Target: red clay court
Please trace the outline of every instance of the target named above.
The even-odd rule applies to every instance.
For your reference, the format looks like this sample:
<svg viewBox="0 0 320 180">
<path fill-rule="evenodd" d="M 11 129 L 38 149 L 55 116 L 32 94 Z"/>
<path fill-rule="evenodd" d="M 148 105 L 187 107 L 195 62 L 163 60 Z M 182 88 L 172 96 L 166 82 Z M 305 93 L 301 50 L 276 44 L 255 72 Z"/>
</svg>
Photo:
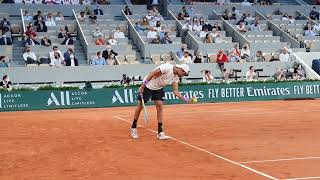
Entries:
<svg viewBox="0 0 320 180">
<path fill-rule="evenodd" d="M 98 180 L 193 180 L 239 179 L 248 180 L 273 179 L 320 179 L 320 120 L 320 100 L 300 100 L 298 101 L 277 101 L 210 104 L 176 105 L 165 106 L 165 119 L 164 124 L 165 130 L 172 139 L 165 141 L 156 140 L 156 115 L 154 106 L 148 106 L 150 123 L 145 127 L 139 127 L 139 140 L 130 139 L 129 129 L 134 107 L 97 109 L 58 110 L 46 111 L 12 112 L 0 112 L 0 180 L 71 180 L 75 179 Z M 139 125 L 145 125 L 141 116 Z"/>
</svg>

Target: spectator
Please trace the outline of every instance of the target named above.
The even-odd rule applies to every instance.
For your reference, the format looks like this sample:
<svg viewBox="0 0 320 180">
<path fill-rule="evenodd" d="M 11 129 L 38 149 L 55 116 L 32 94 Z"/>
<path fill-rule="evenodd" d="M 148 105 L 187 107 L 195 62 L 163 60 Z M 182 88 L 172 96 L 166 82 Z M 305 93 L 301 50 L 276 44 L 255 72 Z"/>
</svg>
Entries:
<svg viewBox="0 0 320 180">
<path fill-rule="evenodd" d="M 109 65 L 115 65 L 116 60 L 114 55 L 113 54 L 109 54 L 108 59 L 107 57 L 106 64 Z"/>
<path fill-rule="evenodd" d="M 225 5 L 225 1 L 227 0 L 217 0 L 216 4 L 219 5 Z"/>
<path fill-rule="evenodd" d="M 82 0 L 82 5 L 91 5 L 91 0 Z M 81 4 L 81 0 L 80 0 L 80 4 Z"/>
<path fill-rule="evenodd" d="M 35 37 L 31 34 L 26 40 L 25 46 L 32 45 L 40 45 L 40 44 L 36 39 L 35 41 Z"/>
<path fill-rule="evenodd" d="M 106 43 L 103 37 L 104 36 L 99 35 L 97 40 L 95 42 L 96 45 L 106 45 Z"/>
<path fill-rule="evenodd" d="M 41 39 L 41 45 L 48 47 L 52 45 L 50 44 L 52 44 L 50 38 L 49 40 L 48 35 L 45 35 L 43 39 Z"/>
<path fill-rule="evenodd" d="M 283 48 L 281 54 L 280 52 L 279 58 L 280 62 L 289 62 L 290 60 L 290 56 L 287 50 Z"/>
<path fill-rule="evenodd" d="M 237 11 L 236 7 L 232 7 L 231 13 L 229 14 L 235 14 L 236 16 L 240 16 L 240 14 L 238 10 Z"/>
<path fill-rule="evenodd" d="M 214 39 L 214 43 L 222 43 L 227 42 L 221 37 L 223 36 L 219 33 L 217 33 L 216 37 Z"/>
<path fill-rule="evenodd" d="M 129 6 L 125 6 L 124 13 L 127 15 L 133 15 L 129 8 Z"/>
<path fill-rule="evenodd" d="M 192 26 L 193 31 L 199 32 L 202 31 L 202 24 L 201 26 L 199 21 L 197 21 L 193 26 L 193 28 Z"/>
<path fill-rule="evenodd" d="M 215 22 L 214 26 L 212 28 L 217 30 L 218 31 L 222 31 L 222 29 L 220 25 L 219 26 L 218 22 Z"/>
<path fill-rule="evenodd" d="M 86 6 L 85 11 L 84 10 L 85 15 L 91 15 L 93 13 L 90 7 L 91 6 Z"/>
<path fill-rule="evenodd" d="M 243 0 L 242 4 L 241 2 L 241 6 L 251 6 L 251 3 L 246 0 Z"/>
<path fill-rule="evenodd" d="M 201 71 L 201 72 L 203 76 L 203 82 L 205 82 L 209 83 L 213 82 L 213 77 L 211 73 L 211 71 L 207 70 L 203 70 L 205 71 Z"/>
<path fill-rule="evenodd" d="M 229 72 L 227 72 L 227 71 L 224 67 L 221 72 L 221 80 L 222 78 L 223 82 L 228 81 L 231 77 L 232 76 L 234 75 L 234 70 L 232 69 L 231 68 Z"/>
<path fill-rule="evenodd" d="M 104 57 L 102 57 L 102 55 L 100 51 L 98 52 L 97 53 L 97 57 L 96 58 L 92 60 L 92 65 L 97 66 L 99 66 L 106 65 L 106 61 Z"/>
<path fill-rule="evenodd" d="M 45 20 L 45 25 L 48 27 L 56 26 L 56 24 L 54 20 L 54 16 L 53 18 L 52 13 L 49 13 L 46 22 Z"/>
<path fill-rule="evenodd" d="M 113 54 L 114 56 L 118 56 L 118 53 L 117 53 L 112 50 L 110 45 L 108 45 L 107 44 L 106 49 L 104 52 L 103 50 L 102 57 L 106 59 L 108 58 L 110 54 Z"/>
<path fill-rule="evenodd" d="M 6 56 L 0 56 L 0 68 L 2 68 L 9 67 L 9 63 L 6 61 Z"/>
<path fill-rule="evenodd" d="M 70 0 L 72 6 L 73 5 L 79 5 L 80 4 L 79 0 Z"/>
<path fill-rule="evenodd" d="M 33 18 L 33 20 L 38 21 L 39 20 L 43 20 L 42 12 L 40 10 L 39 12 L 38 10 L 37 15 L 36 14 Z"/>
<path fill-rule="evenodd" d="M 146 17 L 144 17 L 141 23 L 142 26 L 145 27 L 149 27 L 149 23 Z"/>
<path fill-rule="evenodd" d="M 212 38 L 213 37 L 209 34 L 206 34 L 206 36 L 203 40 L 203 43 L 213 43 Z"/>
<path fill-rule="evenodd" d="M 50 66 L 54 66 L 58 67 L 62 66 L 63 62 L 63 58 L 61 56 L 59 52 L 54 52 L 53 55 L 53 57 L 50 62 Z"/>
<path fill-rule="evenodd" d="M 261 29 L 260 25 L 258 21 L 255 21 L 255 23 L 251 25 L 251 31 L 257 32 L 261 31 Z"/>
<path fill-rule="evenodd" d="M 289 24 L 294 24 L 295 22 L 295 18 L 294 20 L 293 16 L 289 16 Z"/>
<path fill-rule="evenodd" d="M 56 18 L 55 16 L 55 21 L 60 21 L 64 20 L 64 17 L 62 13 L 60 12 L 58 12 Z"/>
<path fill-rule="evenodd" d="M 311 37 L 315 37 L 316 35 L 314 31 L 313 32 L 312 27 L 309 23 L 308 28 L 306 31 L 305 29 L 304 36 Z"/>
<path fill-rule="evenodd" d="M 67 33 L 66 35 L 65 33 L 65 37 L 63 38 L 65 38 L 61 44 L 62 45 L 73 45 L 74 43 L 73 39 L 71 35 Z"/>
<path fill-rule="evenodd" d="M 118 45 L 117 39 L 116 41 L 113 36 L 114 35 L 109 35 L 109 38 L 107 43 L 109 44 L 107 45 Z"/>
<path fill-rule="evenodd" d="M 253 23 L 255 19 L 256 18 L 253 18 L 251 14 L 248 14 L 245 20 L 247 24 L 253 24 Z"/>
<path fill-rule="evenodd" d="M 304 20 L 305 19 L 301 13 L 302 12 L 298 12 L 298 14 L 295 19 L 298 20 Z"/>
<path fill-rule="evenodd" d="M 157 38 L 157 31 L 156 33 L 155 28 L 150 27 L 148 32 L 147 35 L 147 39 L 149 39 L 149 40 Z"/>
<path fill-rule="evenodd" d="M 151 20 L 149 22 L 149 26 L 154 27 L 156 27 L 157 22 L 154 17 L 151 17 Z"/>
<path fill-rule="evenodd" d="M 9 81 L 9 76 L 8 75 L 4 75 L 3 77 L 3 81 L 0 82 L 0 87 L 4 88 L 5 89 L 11 90 L 12 84 L 10 80 Z"/>
<path fill-rule="evenodd" d="M 156 31 L 159 32 L 162 30 L 160 29 L 164 26 L 161 26 L 161 22 L 159 21 L 157 21 L 155 27 Z"/>
<path fill-rule="evenodd" d="M 309 27 L 311 27 L 311 22 L 309 20 L 304 27 L 303 30 L 308 30 Z"/>
<path fill-rule="evenodd" d="M 288 14 L 286 13 L 284 13 L 281 19 L 282 20 L 289 20 Z"/>
<path fill-rule="evenodd" d="M 240 56 L 242 59 L 246 59 L 247 60 L 250 56 L 251 52 L 250 54 L 250 49 L 248 44 L 244 44 L 242 50 L 241 48 Z"/>
<path fill-rule="evenodd" d="M 313 26 L 313 30 L 316 31 L 320 31 L 320 21 L 315 25 Z"/>
<path fill-rule="evenodd" d="M 88 17 L 90 22 L 94 24 L 97 22 L 97 16 L 93 13 Z"/>
<path fill-rule="evenodd" d="M 26 11 L 24 13 L 23 17 L 24 21 L 29 21 L 33 20 L 33 18 L 29 13 L 26 9 Z"/>
<path fill-rule="evenodd" d="M 146 21 L 149 21 L 153 18 L 151 17 L 155 17 L 153 16 L 151 11 L 148 11 L 148 15 L 147 15 L 144 17 L 148 20 Z"/>
<path fill-rule="evenodd" d="M 78 17 L 79 21 L 83 21 L 82 22 L 86 20 L 86 16 L 85 12 L 80 12 L 79 16 Z"/>
<path fill-rule="evenodd" d="M 279 7 L 277 10 L 275 10 L 273 14 L 276 15 L 282 15 L 284 14 L 280 11 Z"/>
<path fill-rule="evenodd" d="M 62 4 L 65 5 L 71 5 L 71 0 L 62 0 Z"/>
<path fill-rule="evenodd" d="M 186 46 L 187 45 L 183 44 L 181 45 L 181 49 L 179 49 L 176 53 L 177 57 L 180 59 L 184 56 L 185 48 L 186 50 Z"/>
<path fill-rule="evenodd" d="M 109 5 L 110 3 L 110 1 L 106 0 L 98 0 L 98 4 L 105 5 Z"/>
<path fill-rule="evenodd" d="M 182 29 L 189 30 L 187 31 L 192 31 L 192 28 L 191 21 L 188 20 L 188 22 L 187 20 L 185 24 L 183 24 Z"/>
<path fill-rule="evenodd" d="M 30 46 L 27 46 L 23 55 L 23 58 L 27 66 L 27 64 L 38 64 L 37 58 L 34 52 L 33 53 Z"/>
<path fill-rule="evenodd" d="M 201 38 L 205 38 L 208 33 L 208 29 L 206 27 L 204 30 L 200 32 L 199 37 Z"/>
<path fill-rule="evenodd" d="M 237 30 L 240 32 L 247 32 L 247 30 L 244 23 L 243 22 L 239 22 L 241 23 L 237 26 Z"/>
<path fill-rule="evenodd" d="M 43 21 L 35 21 L 38 22 L 34 24 L 37 24 L 36 27 L 37 32 L 47 32 L 47 26 L 45 22 Z"/>
<path fill-rule="evenodd" d="M 6 37 L 8 36 L 4 33 L 3 35 L 2 32 L 0 32 L 1 37 L 0 40 L 0 45 L 12 45 L 12 41 L 10 37 Z"/>
<path fill-rule="evenodd" d="M 134 27 L 138 33 L 141 32 L 142 32 L 148 29 L 147 27 L 143 26 L 142 26 L 140 22 L 136 22 Z"/>
<path fill-rule="evenodd" d="M 164 37 L 160 40 L 161 44 L 172 44 L 173 42 L 170 36 L 169 32 L 165 32 L 164 35 Z"/>
<path fill-rule="evenodd" d="M 284 80 L 286 76 L 286 71 L 280 68 L 277 68 L 276 72 L 273 77 L 274 77 L 275 80 Z"/>
<path fill-rule="evenodd" d="M 101 10 L 99 4 L 98 6 L 97 4 L 96 9 L 94 9 L 95 16 L 96 15 L 104 15 L 103 11 Z"/>
<path fill-rule="evenodd" d="M 313 20 L 319 20 L 319 13 L 316 9 L 316 7 L 313 7 L 312 11 L 310 12 L 309 17 Z"/>
<path fill-rule="evenodd" d="M 119 38 L 125 38 L 125 37 L 124 33 L 120 31 L 120 27 L 117 27 L 116 30 L 113 35 L 114 37 L 114 38 L 118 39 Z"/>
<path fill-rule="evenodd" d="M 209 31 L 212 31 L 213 27 L 209 22 L 210 21 L 205 21 L 205 23 L 202 27 L 203 32 L 205 28 L 206 29 Z"/>
<path fill-rule="evenodd" d="M 69 47 L 67 51 L 67 52 L 64 53 L 64 58 L 65 66 L 79 66 L 78 60 L 75 57 L 74 51 L 72 47 Z"/>
<path fill-rule="evenodd" d="M 149 39 L 151 45 L 152 44 L 160 44 L 161 43 L 160 40 L 160 36 L 158 35 L 155 36 L 157 37 L 153 39 Z"/>
<path fill-rule="evenodd" d="M 63 55 L 57 46 L 53 46 L 53 52 L 52 50 L 49 54 L 50 58 L 51 63 L 52 62 L 54 58 L 54 54 L 57 53 L 59 53 L 60 56 L 58 57 L 62 58 L 62 61 L 64 61 Z"/>
<path fill-rule="evenodd" d="M 240 58 L 241 54 L 239 48 L 239 44 L 237 44 L 239 43 L 235 44 L 233 49 L 230 51 L 232 52 L 237 56 Z"/>
<path fill-rule="evenodd" d="M 157 13 L 154 18 L 156 22 L 157 21 L 163 21 L 164 20 L 160 13 Z"/>
<path fill-rule="evenodd" d="M 61 27 L 59 29 L 58 38 L 64 38 L 67 34 L 67 32 L 65 28 Z"/>
<path fill-rule="evenodd" d="M 224 51 L 223 50 L 219 50 L 218 54 L 217 55 L 217 62 L 220 70 L 222 71 L 224 67 L 224 63 L 228 62 L 228 58 Z"/>
<path fill-rule="evenodd" d="M 250 66 L 249 69 L 249 71 L 247 71 L 246 76 L 246 80 L 248 81 L 252 81 L 256 79 L 257 77 L 257 76 L 253 67 L 254 66 Z"/>
<path fill-rule="evenodd" d="M 0 23 L 0 31 L 1 29 L 3 33 L 5 33 L 11 31 L 11 23 L 6 19 L 8 18 L 3 18 L 3 19 Z"/>
<path fill-rule="evenodd" d="M 192 59 L 194 60 L 192 60 L 194 64 L 195 63 L 202 63 L 203 61 L 203 56 L 201 51 L 199 49 L 197 52 L 193 57 Z"/>
<path fill-rule="evenodd" d="M 236 51 L 232 51 L 229 57 L 229 62 L 240 62 L 241 60 L 241 58 L 237 55 Z"/>
<path fill-rule="evenodd" d="M 296 64 L 298 65 L 294 65 L 294 68 L 293 79 L 298 80 L 304 80 L 306 76 L 306 73 L 304 69 L 301 64 Z"/>
<path fill-rule="evenodd" d="M 264 62 L 265 60 L 264 56 L 263 55 L 262 51 L 258 50 L 256 53 L 254 61 L 255 60 L 257 62 Z"/>
<path fill-rule="evenodd" d="M 183 56 L 180 60 L 181 63 L 186 64 L 192 64 L 193 62 L 188 52 L 186 51 L 185 51 Z"/>
<path fill-rule="evenodd" d="M 167 31 L 165 27 L 166 26 L 161 26 L 161 29 L 158 33 L 160 37 L 161 40 L 165 35 L 165 34 Z"/>
<path fill-rule="evenodd" d="M 26 30 L 25 35 L 28 37 L 31 35 L 35 37 L 37 36 L 35 32 L 33 32 L 33 30 L 32 26 L 28 26 L 27 28 L 27 32 Z"/>
<path fill-rule="evenodd" d="M 97 37 L 102 36 L 103 38 L 104 34 L 101 32 L 99 27 L 96 27 L 94 31 L 93 32 L 93 38 L 99 38 Z"/>
</svg>

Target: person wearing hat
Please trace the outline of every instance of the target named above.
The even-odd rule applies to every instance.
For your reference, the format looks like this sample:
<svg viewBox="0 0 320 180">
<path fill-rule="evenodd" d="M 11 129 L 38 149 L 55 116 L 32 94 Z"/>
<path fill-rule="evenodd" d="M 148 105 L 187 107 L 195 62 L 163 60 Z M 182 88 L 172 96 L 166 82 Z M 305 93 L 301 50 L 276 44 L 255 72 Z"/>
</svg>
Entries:
<svg viewBox="0 0 320 180">
<path fill-rule="evenodd" d="M 151 99 L 155 103 L 157 111 L 158 125 L 158 130 L 157 139 L 162 140 L 168 139 L 170 137 L 165 135 L 162 128 L 163 118 L 163 102 L 165 97 L 165 93 L 163 89 L 165 86 L 170 85 L 172 86 L 173 94 L 182 100 L 188 103 L 194 102 L 190 99 L 189 99 L 182 96 L 178 89 L 179 78 L 186 76 L 188 76 L 189 72 L 189 66 L 186 64 L 174 65 L 166 63 L 161 65 L 156 68 L 145 77 L 142 84 L 139 89 L 138 99 L 138 103 L 134 115 L 134 119 L 132 123 L 131 129 L 131 137 L 137 140 L 138 136 L 137 127 L 137 123 L 140 113 L 143 108 L 142 103 L 142 96 L 145 103 Z"/>
</svg>

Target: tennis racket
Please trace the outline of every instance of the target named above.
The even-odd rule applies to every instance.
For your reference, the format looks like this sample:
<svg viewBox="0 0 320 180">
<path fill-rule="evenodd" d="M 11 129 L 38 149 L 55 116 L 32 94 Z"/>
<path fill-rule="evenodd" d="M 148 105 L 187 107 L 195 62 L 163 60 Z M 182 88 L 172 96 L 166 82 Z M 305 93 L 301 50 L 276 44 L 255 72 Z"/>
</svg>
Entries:
<svg viewBox="0 0 320 180">
<path fill-rule="evenodd" d="M 147 111 L 144 100 L 142 93 L 141 95 L 141 100 L 144 114 L 144 120 L 147 125 L 148 122 L 148 116 Z"/>
</svg>

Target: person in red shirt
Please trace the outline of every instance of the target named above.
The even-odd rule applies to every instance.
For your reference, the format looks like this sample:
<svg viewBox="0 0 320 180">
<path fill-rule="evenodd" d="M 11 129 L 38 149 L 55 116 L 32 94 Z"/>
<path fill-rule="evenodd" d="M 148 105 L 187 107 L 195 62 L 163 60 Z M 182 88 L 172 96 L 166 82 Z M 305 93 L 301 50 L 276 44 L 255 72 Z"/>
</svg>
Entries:
<svg viewBox="0 0 320 180">
<path fill-rule="evenodd" d="M 219 50 L 219 52 L 217 56 L 217 62 L 221 71 L 222 71 L 224 67 L 224 63 L 228 62 L 228 58 L 226 54 L 223 50 Z"/>
<path fill-rule="evenodd" d="M 28 26 L 30 27 L 27 27 L 27 32 L 26 30 L 25 34 L 28 38 L 31 34 L 34 38 L 35 37 L 37 36 L 35 32 L 33 32 L 33 30 L 32 26 Z"/>
<path fill-rule="evenodd" d="M 106 45 L 104 38 L 100 35 L 99 35 L 97 40 L 96 41 L 96 45 Z"/>
</svg>

